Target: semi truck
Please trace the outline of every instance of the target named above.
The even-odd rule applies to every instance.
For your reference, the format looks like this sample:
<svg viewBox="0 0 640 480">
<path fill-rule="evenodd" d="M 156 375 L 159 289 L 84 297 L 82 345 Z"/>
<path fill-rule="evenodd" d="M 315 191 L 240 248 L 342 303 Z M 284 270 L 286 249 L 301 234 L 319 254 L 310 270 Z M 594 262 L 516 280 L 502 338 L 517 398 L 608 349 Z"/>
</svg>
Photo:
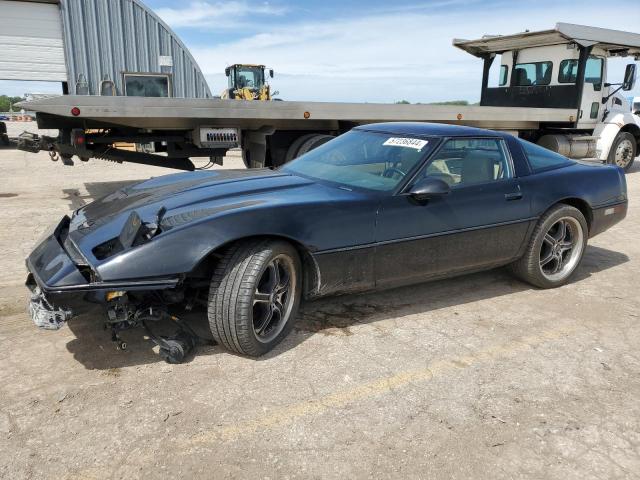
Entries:
<svg viewBox="0 0 640 480">
<path fill-rule="evenodd" d="M 35 111 L 39 128 L 60 129 L 58 137 L 24 136 L 18 147 L 28 151 L 48 150 L 70 164 L 74 156 L 82 160 L 93 158 L 161 166 L 187 170 L 195 169 L 192 157 L 209 157 L 219 164 L 229 149 L 240 148 L 247 168 L 277 167 L 317 147 L 357 125 L 387 121 L 415 121 L 467 125 L 506 131 L 572 158 L 614 163 L 628 171 L 636 157 L 640 140 L 640 117 L 631 112 L 631 106 L 620 92 L 633 90 L 636 77 L 636 62 L 640 57 L 640 34 L 558 22 L 554 29 L 501 36 L 486 36 L 476 40 L 453 40 L 454 46 L 482 60 L 483 68 L 480 104 L 471 106 L 337 103 L 317 102 L 261 102 L 237 100 L 191 98 L 135 98 L 67 95 L 22 104 L 22 108 Z M 615 57 L 630 58 L 622 79 L 608 79 L 608 60 Z M 154 152 L 132 152 L 116 148 L 118 142 L 153 143 Z M 494 75 L 497 85 L 490 83 Z"/>
</svg>

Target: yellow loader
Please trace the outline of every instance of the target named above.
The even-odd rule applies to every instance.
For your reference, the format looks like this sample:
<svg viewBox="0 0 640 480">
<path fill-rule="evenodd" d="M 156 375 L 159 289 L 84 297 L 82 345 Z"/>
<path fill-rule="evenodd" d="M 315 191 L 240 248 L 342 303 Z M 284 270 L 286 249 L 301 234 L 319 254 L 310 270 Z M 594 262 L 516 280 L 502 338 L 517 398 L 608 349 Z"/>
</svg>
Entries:
<svg viewBox="0 0 640 480">
<path fill-rule="evenodd" d="M 228 79 L 228 86 L 221 94 L 221 99 L 253 100 L 268 101 L 272 100 L 272 95 L 277 95 L 278 91 L 271 93 L 269 85 L 266 80 L 266 67 L 263 65 L 241 64 L 235 64 L 225 68 L 225 73 Z M 268 69 L 269 77 L 273 78 L 274 74 L 273 69 Z"/>
</svg>

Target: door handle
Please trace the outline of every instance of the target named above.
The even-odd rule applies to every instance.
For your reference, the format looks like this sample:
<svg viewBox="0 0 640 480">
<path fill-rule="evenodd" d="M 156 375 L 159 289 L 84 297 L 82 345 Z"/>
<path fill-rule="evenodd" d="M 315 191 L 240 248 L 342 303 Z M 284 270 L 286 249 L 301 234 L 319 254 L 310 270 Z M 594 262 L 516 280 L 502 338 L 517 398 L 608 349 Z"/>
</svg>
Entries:
<svg viewBox="0 0 640 480">
<path fill-rule="evenodd" d="M 505 194 L 505 200 L 510 201 L 523 199 L 523 195 L 522 192 L 512 192 L 514 193 L 509 193 Z"/>
</svg>

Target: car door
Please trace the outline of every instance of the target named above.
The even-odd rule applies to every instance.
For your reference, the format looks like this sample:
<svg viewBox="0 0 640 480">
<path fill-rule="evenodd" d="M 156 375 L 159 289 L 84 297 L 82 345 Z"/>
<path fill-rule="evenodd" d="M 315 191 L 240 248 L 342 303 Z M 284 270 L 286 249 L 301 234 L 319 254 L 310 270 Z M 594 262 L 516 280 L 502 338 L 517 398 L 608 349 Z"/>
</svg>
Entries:
<svg viewBox="0 0 640 480">
<path fill-rule="evenodd" d="M 531 222 L 530 203 L 521 190 L 507 146 L 502 138 L 496 137 L 457 137 L 444 140 L 439 149 L 401 193 L 382 200 L 376 231 L 377 244 L 375 273 L 377 285 L 406 284 L 468 270 L 480 269 L 506 263 L 518 255 Z M 448 195 L 420 203 L 416 201 L 407 193 L 413 183 L 427 174 L 447 181 L 451 189 Z"/>
</svg>

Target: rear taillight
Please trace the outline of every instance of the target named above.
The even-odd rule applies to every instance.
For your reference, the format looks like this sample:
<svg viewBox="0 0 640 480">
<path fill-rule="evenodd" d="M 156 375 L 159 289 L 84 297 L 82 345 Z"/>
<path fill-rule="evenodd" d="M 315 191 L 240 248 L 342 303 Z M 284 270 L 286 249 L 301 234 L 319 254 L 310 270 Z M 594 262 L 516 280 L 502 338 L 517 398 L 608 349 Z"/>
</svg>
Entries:
<svg viewBox="0 0 640 480">
<path fill-rule="evenodd" d="M 86 137 L 83 129 L 73 129 L 71 133 L 71 142 L 73 146 L 78 147 L 85 148 L 86 146 Z"/>
</svg>

